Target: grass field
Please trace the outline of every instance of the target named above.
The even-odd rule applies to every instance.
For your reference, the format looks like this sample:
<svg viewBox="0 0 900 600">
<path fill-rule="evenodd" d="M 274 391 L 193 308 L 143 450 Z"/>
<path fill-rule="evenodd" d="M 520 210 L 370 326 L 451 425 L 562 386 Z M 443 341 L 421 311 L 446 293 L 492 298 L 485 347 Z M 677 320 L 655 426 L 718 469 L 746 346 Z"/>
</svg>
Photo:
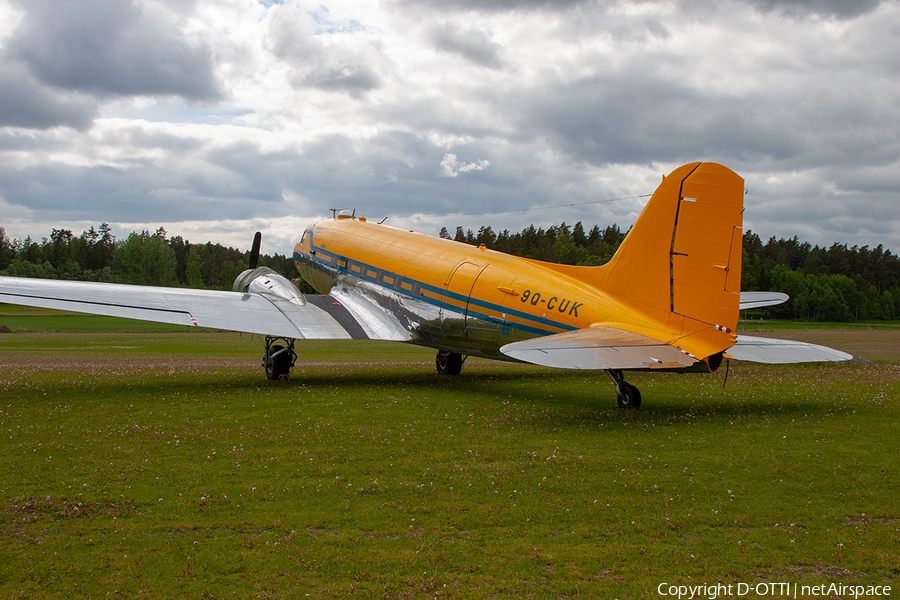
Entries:
<svg viewBox="0 0 900 600">
<path fill-rule="evenodd" d="M 645 399 L 641 411 L 620 412 L 607 376 L 471 360 L 457 379 L 436 376 L 431 350 L 374 342 L 301 342 L 298 365 L 290 382 L 268 382 L 259 366 L 262 342 L 245 335 L 152 326 L 144 330 L 90 316 L 67 327 L 67 315 L 0 306 L 0 322 L 15 330 L 0 339 L 0 597 L 245 598 L 476 598 L 656 598 L 659 584 L 776 582 L 900 585 L 900 421 L 900 328 L 790 329 L 771 333 L 830 345 L 875 361 L 871 364 L 768 367 L 740 364 L 715 375 L 631 375 Z"/>
</svg>

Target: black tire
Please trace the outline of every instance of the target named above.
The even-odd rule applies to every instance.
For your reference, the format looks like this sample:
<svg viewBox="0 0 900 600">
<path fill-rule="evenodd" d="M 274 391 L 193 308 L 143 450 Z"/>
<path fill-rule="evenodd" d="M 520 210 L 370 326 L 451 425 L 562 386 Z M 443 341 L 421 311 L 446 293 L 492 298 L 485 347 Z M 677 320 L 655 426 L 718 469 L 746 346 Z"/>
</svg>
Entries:
<svg viewBox="0 0 900 600">
<path fill-rule="evenodd" d="M 455 376 L 460 374 L 463 360 L 462 359 L 462 354 L 443 351 L 438 350 L 436 361 L 436 366 L 438 374 Z"/>
<path fill-rule="evenodd" d="M 267 379 L 272 380 L 277 380 L 290 373 L 290 352 L 286 351 L 274 356 L 277 352 L 285 348 L 281 345 L 272 345 L 267 350 L 265 361 L 265 370 Z"/>
<path fill-rule="evenodd" d="M 641 395 L 637 387 L 623 381 L 616 387 L 618 406 L 624 409 L 638 409 L 641 404 Z"/>
</svg>

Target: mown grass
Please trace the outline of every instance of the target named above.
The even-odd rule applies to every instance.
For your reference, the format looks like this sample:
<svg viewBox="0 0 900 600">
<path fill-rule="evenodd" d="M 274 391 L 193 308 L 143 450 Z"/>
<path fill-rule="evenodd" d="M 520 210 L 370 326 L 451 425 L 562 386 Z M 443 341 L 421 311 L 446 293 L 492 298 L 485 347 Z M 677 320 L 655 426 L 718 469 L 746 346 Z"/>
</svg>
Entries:
<svg viewBox="0 0 900 600">
<path fill-rule="evenodd" d="M 458 379 L 435 376 L 431 350 L 372 342 L 305 342 L 291 382 L 267 382 L 259 369 L 260 340 L 231 333 L 192 331 L 161 333 L 12 333 L 0 338 L 0 597 L 336 598 L 350 596 L 397 598 L 634 598 L 655 596 L 658 584 L 751 581 L 896 583 L 900 574 L 900 505 L 897 501 L 900 357 L 872 365 L 768 367 L 732 365 L 724 390 L 723 376 L 631 375 L 645 398 L 641 411 L 619 411 L 606 375 L 554 371 L 521 365 L 468 361 Z"/>
</svg>

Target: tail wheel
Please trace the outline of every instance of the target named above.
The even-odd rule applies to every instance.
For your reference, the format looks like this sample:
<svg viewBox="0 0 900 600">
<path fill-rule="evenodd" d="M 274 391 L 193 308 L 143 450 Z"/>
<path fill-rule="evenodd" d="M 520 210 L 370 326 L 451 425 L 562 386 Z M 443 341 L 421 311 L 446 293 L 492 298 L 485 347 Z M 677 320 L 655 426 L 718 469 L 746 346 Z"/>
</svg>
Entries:
<svg viewBox="0 0 900 600">
<path fill-rule="evenodd" d="M 436 358 L 436 366 L 438 374 L 445 375 L 459 375 L 463 364 L 462 354 L 443 351 L 438 351 Z"/>
<path fill-rule="evenodd" d="M 266 350 L 265 362 L 264 365 L 267 379 L 272 380 L 277 380 L 285 378 L 289 376 L 291 367 L 291 352 L 282 345 L 271 345 Z"/>
<path fill-rule="evenodd" d="M 640 407 L 641 401 L 641 395 L 638 388 L 622 380 L 616 387 L 617 398 L 619 407 L 625 409 L 636 409 Z"/>
</svg>

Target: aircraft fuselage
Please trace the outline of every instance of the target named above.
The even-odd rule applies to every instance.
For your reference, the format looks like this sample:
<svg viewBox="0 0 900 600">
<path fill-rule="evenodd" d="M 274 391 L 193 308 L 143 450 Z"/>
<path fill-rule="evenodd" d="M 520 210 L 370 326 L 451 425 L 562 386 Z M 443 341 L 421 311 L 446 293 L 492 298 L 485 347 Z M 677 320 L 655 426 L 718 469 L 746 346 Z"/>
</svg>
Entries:
<svg viewBox="0 0 900 600">
<path fill-rule="evenodd" d="M 499 350 L 501 346 L 526 339 L 585 328 L 594 323 L 616 320 L 622 309 L 616 300 L 598 289 L 561 271 L 577 268 L 524 259 L 487 249 L 348 217 L 316 222 L 307 228 L 294 250 L 294 258 L 301 276 L 321 294 L 331 293 L 337 288 L 347 290 L 381 306 L 408 335 L 407 341 L 451 352 L 508 360 Z"/>
</svg>

